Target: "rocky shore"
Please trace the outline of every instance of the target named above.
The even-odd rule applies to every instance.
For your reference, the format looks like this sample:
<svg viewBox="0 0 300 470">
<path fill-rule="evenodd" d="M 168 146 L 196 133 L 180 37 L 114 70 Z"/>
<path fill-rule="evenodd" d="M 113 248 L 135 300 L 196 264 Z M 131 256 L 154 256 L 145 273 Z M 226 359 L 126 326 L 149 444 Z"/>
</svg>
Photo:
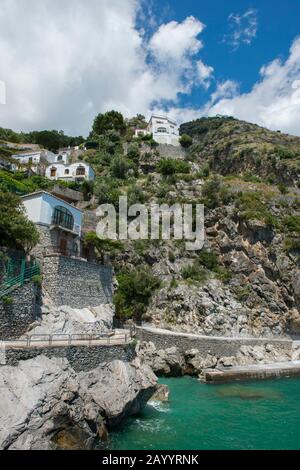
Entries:
<svg viewBox="0 0 300 470">
<path fill-rule="evenodd" d="M 0 368 L 0 388 L 1 392 L 0 413 L 1 420 L 0 439 L 1 450 L 58 449 L 91 449 L 101 447 L 101 443 L 107 439 L 109 430 L 117 427 L 129 416 L 140 412 L 157 389 L 157 378 L 146 364 L 142 364 L 137 357 L 131 364 L 116 360 L 99 366 L 93 370 L 76 374 L 66 359 L 39 356 L 33 359 L 19 362 L 18 367 L 4 366 Z"/>
<path fill-rule="evenodd" d="M 196 376 L 201 376 L 204 369 L 214 369 L 218 367 L 222 367 L 229 368 L 235 366 L 243 366 L 255 364 L 266 364 L 293 361 L 300 360 L 300 352 L 299 348 L 295 348 L 290 352 L 284 351 L 280 351 L 271 344 L 256 346 L 241 346 L 238 352 L 235 356 L 217 356 L 209 353 L 205 354 L 201 354 L 198 349 L 190 349 L 182 353 L 176 346 L 165 349 L 157 349 L 153 342 L 140 341 L 136 347 L 136 353 L 142 364 L 149 366 L 157 376 L 166 377 L 177 377 L 185 375 Z"/>
</svg>

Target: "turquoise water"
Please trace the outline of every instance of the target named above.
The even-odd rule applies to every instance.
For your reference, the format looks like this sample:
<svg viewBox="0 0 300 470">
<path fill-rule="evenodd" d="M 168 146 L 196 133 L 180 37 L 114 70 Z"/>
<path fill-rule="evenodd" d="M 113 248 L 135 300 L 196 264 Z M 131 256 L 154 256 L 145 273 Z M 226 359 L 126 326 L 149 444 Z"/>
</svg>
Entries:
<svg viewBox="0 0 300 470">
<path fill-rule="evenodd" d="M 166 383 L 170 389 L 170 404 L 164 404 L 150 402 L 142 414 L 129 420 L 121 431 L 112 434 L 110 438 L 109 449 L 130 450 L 183 450 L 224 449 L 300 449 L 300 379 L 281 379 L 270 381 L 252 382 L 231 385 L 206 385 L 193 378 L 177 378 L 175 379 L 163 379 L 160 383 Z"/>
</svg>

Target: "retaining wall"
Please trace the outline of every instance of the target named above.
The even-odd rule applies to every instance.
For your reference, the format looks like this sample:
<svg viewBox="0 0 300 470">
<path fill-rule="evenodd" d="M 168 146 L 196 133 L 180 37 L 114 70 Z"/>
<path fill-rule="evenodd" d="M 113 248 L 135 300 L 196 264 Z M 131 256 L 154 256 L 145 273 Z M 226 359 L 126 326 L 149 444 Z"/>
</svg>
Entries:
<svg viewBox="0 0 300 470">
<path fill-rule="evenodd" d="M 0 300 L 0 340 L 11 339 L 15 339 L 26 333 L 30 325 L 36 320 L 37 312 L 37 303 L 38 289 L 33 282 L 26 282 L 24 285 L 13 290 L 7 295 L 7 301 Z"/>
<path fill-rule="evenodd" d="M 142 341 L 153 342 L 157 349 L 165 349 L 176 346 L 181 353 L 183 353 L 191 349 L 197 349 L 204 355 L 208 354 L 208 353 L 218 357 L 231 356 L 235 356 L 239 351 L 241 347 L 245 345 L 250 346 L 262 346 L 268 344 L 273 345 L 278 351 L 289 352 L 292 348 L 292 340 L 280 339 L 276 339 L 234 338 L 222 338 L 193 335 L 189 335 L 182 333 L 169 332 L 167 333 L 162 330 L 152 331 L 154 330 L 141 327 L 136 327 L 136 338 Z"/>
<path fill-rule="evenodd" d="M 112 295 L 113 275 L 112 268 L 104 266 L 94 263 L 90 263 L 80 259 L 75 259 L 60 255 L 44 256 L 43 263 L 43 287 L 57 306 L 68 305 L 74 308 L 82 308 L 112 303 Z"/>
<path fill-rule="evenodd" d="M 5 357 L 6 365 L 16 366 L 20 360 L 27 360 L 41 355 L 45 355 L 49 358 L 56 357 L 62 357 L 67 359 L 76 372 L 92 370 L 100 364 L 118 359 L 129 363 L 135 356 L 135 347 L 133 342 L 132 344 L 108 346 L 77 346 L 57 347 L 37 348 L 32 347 L 28 348 L 22 348 L 14 349 L 6 348 L 5 353 Z"/>
</svg>

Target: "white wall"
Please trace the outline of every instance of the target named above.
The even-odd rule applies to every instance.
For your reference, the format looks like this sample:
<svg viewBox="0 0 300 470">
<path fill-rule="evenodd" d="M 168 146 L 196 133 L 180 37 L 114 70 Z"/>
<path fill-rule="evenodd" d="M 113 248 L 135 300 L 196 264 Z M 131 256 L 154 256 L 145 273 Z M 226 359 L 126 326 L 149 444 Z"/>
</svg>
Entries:
<svg viewBox="0 0 300 470">
<path fill-rule="evenodd" d="M 83 162 L 78 162 L 69 165 L 65 165 L 60 163 L 56 163 L 47 167 L 45 175 L 48 179 L 55 180 L 62 179 L 68 181 L 73 181 L 77 178 L 76 171 L 78 167 L 85 167 L 85 175 L 84 180 L 94 180 L 95 174 L 91 166 Z M 56 176 L 51 178 L 51 169 L 56 167 Z M 69 174 L 66 174 L 66 170 L 69 170 Z"/>
<path fill-rule="evenodd" d="M 69 210 L 72 214 L 74 218 L 74 227 L 76 232 L 81 236 L 82 222 L 83 217 L 82 212 L 68 204 L 64 201 L 57 198 L 47 193 L 39 193 L 37 194 L 33 194 L 30 198 L 28 197 L 23 198 L 23 204 L 25 208 L 28 218 L 33 222 L 42 224 L 51 225 L 52 221 L 52 217 L 55 207 L 62 206 Z"/>
</svg>

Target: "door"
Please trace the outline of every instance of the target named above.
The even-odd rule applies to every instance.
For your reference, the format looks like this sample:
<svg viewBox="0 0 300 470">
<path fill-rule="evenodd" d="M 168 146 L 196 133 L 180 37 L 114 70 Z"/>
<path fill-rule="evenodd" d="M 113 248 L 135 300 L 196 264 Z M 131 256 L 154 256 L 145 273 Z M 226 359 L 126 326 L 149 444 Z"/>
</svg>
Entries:
<svg viewBox="0 0 300 470">
<path fill-rule="evenodd" d="M 60 251 L 63 255 L 67 255 L 67 240 L 63 238 L 60 239 L 60 244 L 59 249 L 60 247 Z"/>
</svg>

